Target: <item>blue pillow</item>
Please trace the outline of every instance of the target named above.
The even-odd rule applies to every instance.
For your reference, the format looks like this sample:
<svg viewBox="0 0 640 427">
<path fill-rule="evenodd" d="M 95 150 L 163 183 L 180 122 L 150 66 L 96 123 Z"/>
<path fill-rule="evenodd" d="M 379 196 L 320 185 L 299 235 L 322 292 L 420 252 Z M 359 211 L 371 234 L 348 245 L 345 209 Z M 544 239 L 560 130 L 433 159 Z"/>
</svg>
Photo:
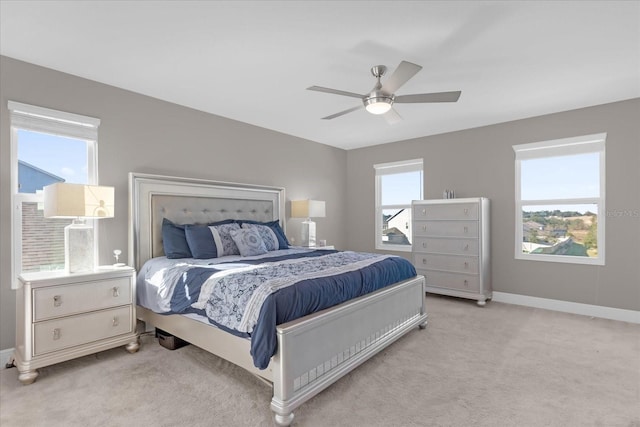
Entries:
<svg viewBox="0 0 640 427">
<path fill-rule="evenodd" d="M 256 228 L 239 228 L 230 230 L 230 235 L 238 248 L 241 256 L 252 256 L 267 253 L 267 249 L 264 242 Z"/>
<path fill-rule="evenodd" d="M 185 225 L 186 240 L 192 253 L 192 257 L 200 259 L 217 258 L 217 248 L 213 239 L 213 236 L 208 225 L 192 225 Z"/>
<path fill-rule="evenodd" d="M 239 255 L 240 253 L 230 234 L 231 230 L 240 228 L 240 226 L 232 220 L 226 220 L 209 225 L 186 225 L 185 230 L 186 238 L 193 258 L 202 259 L 214 258 L 229 255 Z"/>
<path fill-rule="evenodd" d="M 236 220 L 240 225 L 245 224 L 253 224 L 262 225 L 270 227 L 277 237 L 279 246 L 278 249 L 288 249 L 290 245 L 287 239 L 285 234 L 280 225 L 279 220 L 270 221 L 268 222 L 264 222 L 249 220 Z"/>
<path fill-rule="evenodd" d="M 166 218 L 163 218 L 162 227 L 162 240 L 164 252 L 166 257 L 171 259 L 186 258 L 191 258 L 192 256 L 185 234 L 185 226 L 176 224 Z"/>
</svg>

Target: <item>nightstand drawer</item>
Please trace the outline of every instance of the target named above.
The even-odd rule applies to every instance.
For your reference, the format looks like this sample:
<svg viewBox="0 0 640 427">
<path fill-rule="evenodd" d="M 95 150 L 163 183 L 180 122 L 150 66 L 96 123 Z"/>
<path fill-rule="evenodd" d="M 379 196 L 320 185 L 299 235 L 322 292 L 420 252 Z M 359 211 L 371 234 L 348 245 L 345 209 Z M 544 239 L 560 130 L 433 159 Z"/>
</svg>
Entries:
<svg viewBox="0 0 640 427">
<path fill-rule="evenodd" d="M 414 252 L 425 253 L 460 254 L 458 255 L 478 255 L 479 251 L 479 243 L 478 239 L 463 239 L 416 237 L 413 243 Z"/>
<path fill-rule="evenodd" d="M 131 278 L 127 276 L 103 280 L 91 281 L 79 284 L 55 286 L 33 289 L 33 320 L 37 321 L 96 310 L 124 305 L 132 303 Z"/>
<path fill-rule="evenodd" d="M 449 204 L 435 204 L 425 205 L 423 204 L 415 205 L 413 211 L 414 219 L 442 219 L 465 220 L 477 220 L 479 217 L 478 211 L 479 212 L 477 203 L 453 203 Z"/>
<path fill-rule="evenodd" d="M 96 341 L 132 332 L 132 305 L 59 319 L 41 322 L 34 325 L 34 356 Z"/>
</svg>

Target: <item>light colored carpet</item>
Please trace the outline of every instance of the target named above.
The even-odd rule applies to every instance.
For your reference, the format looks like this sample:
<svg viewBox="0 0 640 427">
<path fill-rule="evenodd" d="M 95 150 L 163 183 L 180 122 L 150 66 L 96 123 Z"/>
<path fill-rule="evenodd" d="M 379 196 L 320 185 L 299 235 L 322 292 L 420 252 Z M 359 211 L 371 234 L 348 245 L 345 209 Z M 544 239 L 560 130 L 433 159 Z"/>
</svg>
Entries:
<svg viewBox="0 0 640 427">
<path fill-rule="evenodd" d="M 640 325 L 491 302 L 481 309 L 468 300 L 428 296 L 429 323 L 426 330 L 415 330 L 295 411 L 295 426 L 306 426 L 640 426 Z M 41 369 L 37 382 L 25 387 L 18 382 L 16 369 L 0 370 L 0 425 L 4 427 L 21 426 L 272 426 L 271 388 L 239 368 L 193 346 L 170 351 L 160 347 L 155 339 L 145 336 L 139 353 L 131 355 L 119 348 Z"/>
</svg>

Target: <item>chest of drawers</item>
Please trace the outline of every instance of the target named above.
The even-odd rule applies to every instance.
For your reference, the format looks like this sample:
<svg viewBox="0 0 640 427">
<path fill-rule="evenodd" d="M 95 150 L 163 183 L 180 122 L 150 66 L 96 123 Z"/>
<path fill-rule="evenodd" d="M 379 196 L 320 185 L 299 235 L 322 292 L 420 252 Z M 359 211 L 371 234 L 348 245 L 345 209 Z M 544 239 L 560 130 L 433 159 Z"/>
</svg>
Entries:
<svg viewBox="0 0 640 427">
<path fill-rule="evenodd" d="M 413 229 L 412 242 L 413 252 L 412 256 L 417 272 L 425 276 L 427 292 L 474 299 L 482 306 L 492 297 L 490 261 L 490 202 L 488 198 L 473 198 L 413 201 L 412 207 Z"/>
<path fill-rule="evenodd" d="M 26 273 L 19 277 L 22 286 L 17 292 L 16 322 L 17 326 L 15 359 L 20 381 L 26 385 L 36 380 L 38 368 L 126 344 L 128 352 L 136 352 L 139 347 L 136 331 L 135 300 L 135 270 L 128 267 L 109 268 L 105 267 L 94 272 L 71 274 L 60 272 L 48 272 Z"/>
</svg>

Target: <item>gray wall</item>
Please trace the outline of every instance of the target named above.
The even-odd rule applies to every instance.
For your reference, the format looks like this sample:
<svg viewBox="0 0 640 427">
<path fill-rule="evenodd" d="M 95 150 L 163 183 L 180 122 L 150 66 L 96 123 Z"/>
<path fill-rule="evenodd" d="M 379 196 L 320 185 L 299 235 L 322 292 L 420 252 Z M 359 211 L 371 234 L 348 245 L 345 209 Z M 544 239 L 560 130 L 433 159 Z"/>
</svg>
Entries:
<svg viewBox="0 0 640 427">
<path fill-rule="evenodd" d="M 126 260 L 128 208 L 127 173 L 132 171 L 286 187 L 287 200 L 309 198 L 326 201 L 327 218 L 317 218 L 318 236 L 341 249 L 347 245 L 342 226 L 346 217 L 346 151 L 205 113 L 5 57 L 0 57 L 0 177 L 0 349 L 13 348 L 15 339 L 15 291 L 11 291 L 10 261 L 11 257 L 10 122 L 6 101 L 11 100 L 100 118 L 99 139 L 99 184 L 115 186 L 116 206 L 115 218 L 99 221 L 100 263 L 113 264 L 112 249 L 123 249 L 122 259 Z M 287 235 L 297 236 L 301 220 L 287 220 Z"/>
<path fill-rule="evenodd" d="M 424 198 L 441 198 L 443 189 L 454 189 L 457 197 L 485 196 L 492 200 L 491 222 L 493 287 L 496 291 L 625 309 L 640 310 L 640 99 L 625 101 L 473 129 L 348 151 L 347 156 L 348 220 L 346 229 L 349 250 L 374 251 L 374 164 L 416 158 L 424 158 Z M 514 260 L 514 153 L 511 145 L 598 133 L 606 132 L 606 266 L 593 266 L 518 260 Z"/>
<path fill-rule="evenodd" d="M 425 163 L 425 198 L 440 198 L 443 189 L 454 189 L 458 197 L 483 195 L 492 199 L 492 239 L 494 289 L 498 291 L 634 310 L 640 310 L 640 101 L 633 100 L 463 131 L 349 151 L 340 150 L 309 141 L 179 106 L 116 88 L 0 56 L 0 349 L 13 348 L 15 337 L 15 292 L 11 290 L 10 263 L 10 211 L 11 207 L 8 99 L 100 118 L 99 159 L 99 183 L 116 187 L 116 218 L 99 222 L 101 263 L 112 263 L 111 251 L 117 247 L 124 251 L 122 259 L 127 259 L 127 173 L 131 171 L 280 186 L 286 187 L 287 199 L 312 198 L 327 201 L 327 218 L 317 219 L 319 237 L 342 249 L 374 251 L 374 178 L 373 164 L 422 157 Z M 511 145 L 607 131 L 607 210 L 631 212 L 631 216 L 611 216 L 607 218 L 607 258 L 605 267 L 573 265 L 515 260 L 513 255 L 514 211 L 514 159 Z M 287 235 L 294 236 L 298 234 L 300 220 L 287 220 Z"/>
</svg>

